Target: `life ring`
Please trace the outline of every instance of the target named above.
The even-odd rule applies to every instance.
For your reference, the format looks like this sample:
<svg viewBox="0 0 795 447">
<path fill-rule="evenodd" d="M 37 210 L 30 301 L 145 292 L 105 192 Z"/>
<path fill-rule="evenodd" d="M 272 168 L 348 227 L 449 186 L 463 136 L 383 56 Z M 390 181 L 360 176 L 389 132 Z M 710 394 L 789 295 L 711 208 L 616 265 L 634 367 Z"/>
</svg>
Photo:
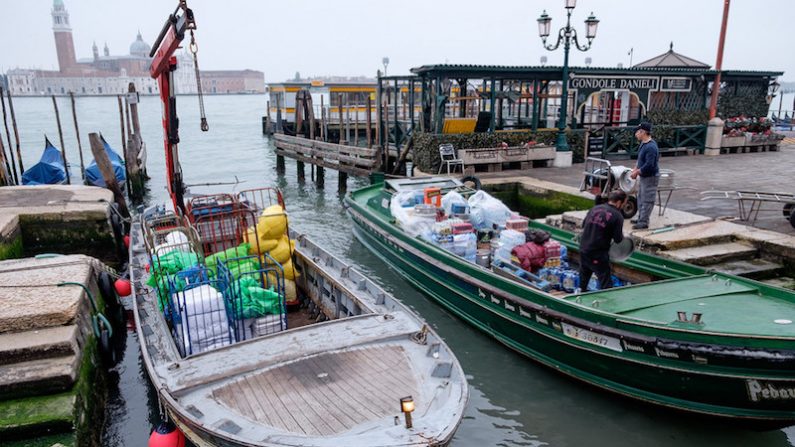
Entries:
<svg viewBox="0 0 795 447">
<path fill-rule="evenodd" d="M 480 190 L 482 187 L 481 181 L 475 176 L 469 175 L 471 176 L 464 176 L 460 181 L 464 184 L 466 184 L 470 182 L 473 183 L 473 189 L 478 190 Z"/>
</svg>

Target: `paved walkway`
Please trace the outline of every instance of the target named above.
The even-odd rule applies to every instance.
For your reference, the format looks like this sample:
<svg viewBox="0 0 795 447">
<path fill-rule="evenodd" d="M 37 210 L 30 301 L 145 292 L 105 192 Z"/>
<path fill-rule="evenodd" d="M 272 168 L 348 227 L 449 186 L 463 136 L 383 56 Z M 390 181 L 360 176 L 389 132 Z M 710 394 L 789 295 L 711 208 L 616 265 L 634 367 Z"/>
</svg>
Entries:
<svg viewBox="0 0 795 447">
<path fill-rule="evenodd" d="M 666 156 L 661 159 L 660 167 L 675 170 L 675 182 L 679 187 L 688 188 L 675 191 L 668 207 L 715 218 L 739 215 L 737 201 L 728 199 L 714 200 L 701 200 L 701 192 L 709 190 L 738 190 L 768 192 L 781 192 L 795 194 L 795 144 L 781 146 L 778 152 L 770 152 L 735 154 L 724 154 L 717 156 L 694 155 Z M 539 168 L 521 172 L 515 171 L 507 171 L 500 173 L 478 173 L 482 178 L 509 177 L 524 175 L 547 181 L 578 188 L 583 176 L 583 164 L 576 164 L 569 168 Z M 787 234 L 795 234 L 795 230 L 784 217 L 782 212 L 783 204 L 771 204 L 764 205 L 754 226 Z M 635 161 L 625 160 L 617 160 L 615 164 L 633 165 Z"/>
</svg>

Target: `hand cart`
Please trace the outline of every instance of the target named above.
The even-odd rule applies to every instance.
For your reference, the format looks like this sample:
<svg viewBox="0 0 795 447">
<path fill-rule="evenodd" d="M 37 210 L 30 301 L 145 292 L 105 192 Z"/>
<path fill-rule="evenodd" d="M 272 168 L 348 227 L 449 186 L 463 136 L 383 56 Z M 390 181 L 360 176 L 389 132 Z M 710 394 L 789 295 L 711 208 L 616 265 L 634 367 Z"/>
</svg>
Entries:
<svg viewBox="0 0 795 447">
<path fill-rule="evenodd" d="M 782 214 L 790 223 L 795 229 L 795 194 L 791 193 L 756 192 L 752 191 L 726 191 L 710 190 L 701 193 L 702 197 L 701 200 L 720 199 L 725 199 L 736 200 L 738 204 L 740 219 L 752 224 L 756 222 L 760 211 L 763 205 L 767 203 L 778 203 L 783 205 Z"/>
</svg>

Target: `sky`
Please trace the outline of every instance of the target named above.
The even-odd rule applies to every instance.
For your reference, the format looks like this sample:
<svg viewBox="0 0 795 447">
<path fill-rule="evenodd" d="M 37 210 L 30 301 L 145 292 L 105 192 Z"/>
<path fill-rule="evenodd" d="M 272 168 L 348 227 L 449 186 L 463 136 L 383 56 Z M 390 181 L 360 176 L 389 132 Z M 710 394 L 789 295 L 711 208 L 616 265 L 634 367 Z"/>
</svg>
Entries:
<svg viewBox="0 0 795 447">
<path fill-rule="evenodd" d="M 200 68 L 205 69 L 253 69 L 263 71 L 267 82 L 284 81 L 299 72 L 302 77 L 327 75 L 350 76 L 375 76 L 383 57 L 389 57 L 388 74 L 408 74 L 411 67 L 442 63 L 516 65 L 538 65 L 541 56 L 547 56 L 549 66 L 562 64 L 563 48 L 550 52 L 542 48 L 536 20 L 544 9 L 552 18 L 553 35 L 565 22 L 564 0 L 404 0 L 388 2 L 381 0 L 187 0 L 196 17 Z M 600 21 L 597 36 L 589 52 L 572 51 L 570 65 L 583 65 L 586 57 L 592 58 L 592 66 L 630 66 L 630 49 L 633 64 L 666 52 L 673 41 L 675 51 L 714 66 L 724 0 L 579 0 L 572 16 L 573 25 L 584 36 L 584 21 L 592 10 Z M 736 0 L 731 2 L 723 64 L 724 69 L 784 71 L 782 81 L 795 81 L 795 58 L 789 50 L 795 11 L 795 0 Z M 177 6 L 177 0 L 63 0 L 69 12 L 77 58 L 89 58 L 94 40 L 101 50 L 106 41 L 112 55 L 127 54 L 139 28 L 146 42 L 152 44 L 169 13 Z M 50 15 L 52 0 L 0 0 L 0 73 L 12 68 L 58 69 Z"/>
</svg>

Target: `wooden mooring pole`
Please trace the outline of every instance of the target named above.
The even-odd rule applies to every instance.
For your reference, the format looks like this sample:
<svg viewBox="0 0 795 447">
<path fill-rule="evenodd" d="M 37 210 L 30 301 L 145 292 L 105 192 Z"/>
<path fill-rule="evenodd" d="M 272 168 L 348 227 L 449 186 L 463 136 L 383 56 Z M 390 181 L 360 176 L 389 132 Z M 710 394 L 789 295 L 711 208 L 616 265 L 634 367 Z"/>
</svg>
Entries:
<svg viewBox="0 0 795 447">
<path fill-rule="evenodd" d="M 77 116 L 76 115 L 76 108 L 74 95 L 71 90 L 69 93 L 71 103 L 71 107 L 75 129 L 75 133 L 77 141 L 80 161 L 81 177 L 85 181 L 85 168 L 79 129 Z"/>
<path fill-rule="evenodd" d="M 22 159 L 21 154 L 19 135 L 16 122 L 11 93 L 9 90 L 7 93 L 7 98 L 9 107 L 9 111 L 11 116 L 12 126 L 14 132 L 19 170 L 18 180 L 22 181 L 21 180 L 22 175 L 24 172 L 24 168 Z M 10 145 L 10 139 L 9 142 Z"/>
<path fill-rule="evenodd" d="M 98 133 L 89 133 L 89 139 L 90 145 L 94 158 L 106 184 L 107 189 L 113 192 L 115 201 L 119 207 L 119 211 L 125 219 L 130 216 L 124 196 L 118 183 L 112 166 L 100 137 Z"/>
<path fill-rule="evenodd" d="M 12 177 L 15 184 L 20 184 L 21 179 L 21 175 L 18 175 L 16 169 L 16 162 L 14 156 L 10 134 L 9 127 L 8 128 L 7 118 L 4 95 L 3 94 L 3 89 L 4 88 L 0 87 L 0 103 L 2 104 L 3 120 L 7 139 L 8 147 L 8 153 L 10 160 L 10 169 L 9 176 Z"/>
<path fill-rule="evenodd" d="M 13 180 L 10 171 L 10 166 L 6 157 L 5 152 L 5 147 L 3 143 L 2 135 L 0 135 L 0 186 L 13 186 Z"/>
<path fill-rule="evenodd" d="M 372 126 L 372 120 L 371 116 L 372 108 L 372 102 L 369 94 L 367 98 L 366 127 L 366 135 L 367 145 L 366 143 L 367 148 L 372 148 L 372 130 L 371 132 Z"/>
<path fill-rule="evenodd" d="M 123 154 L 125 162 L 125 166 L 127 191 L 132 192 L 131 179 L 132 176 L 130 170 L 131 165 L 130 154 L 127 143 L 127 135 L 125 129 L 124 108 L 121 95 L 117 95 L 118 108 L 119 110 L 120 128 Z"/>
<path fill-rule="evenodd" d="M 67 184 L 71 184 L 70 174 L 69 167 L 66 154 L 66 148 L 64 144 L 63 134 L 62 129 L 58 106 L 57 103 L 56 98 L 53 94 L 51 97 L 53 103 L 55 114 L 59 137 L 62 160 L 64 165 L 66 180 Z"/>
</svg>

